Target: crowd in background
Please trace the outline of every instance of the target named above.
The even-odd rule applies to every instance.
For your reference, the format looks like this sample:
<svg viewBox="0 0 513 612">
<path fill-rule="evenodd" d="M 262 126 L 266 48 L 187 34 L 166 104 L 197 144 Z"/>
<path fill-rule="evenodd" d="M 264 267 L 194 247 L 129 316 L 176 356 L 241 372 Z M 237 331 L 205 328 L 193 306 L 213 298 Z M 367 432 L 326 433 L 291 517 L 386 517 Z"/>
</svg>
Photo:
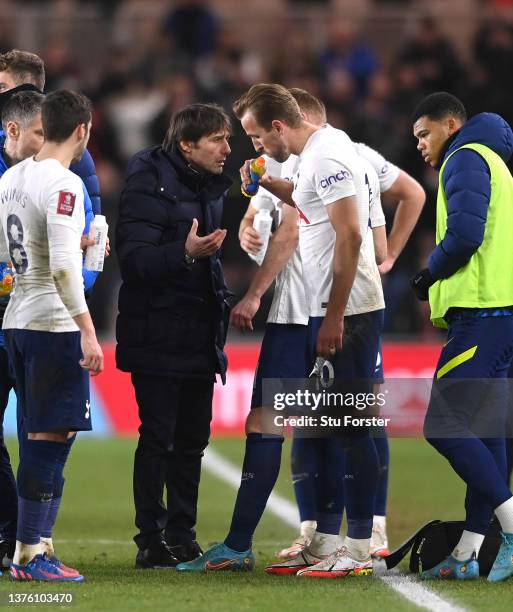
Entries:
<svg viewBox="0 0 513 612">
<path fill-rule="evenodd" d="M 207 1 L 195 0 L 121 0 L 105 2 L 66 0 L 32 3 L 0 0 L 0 47 L 4 50 L 15 47 L 37 52 L 46 60 L 47 92 L 63 86 L 78 89 L 90 96 L 94 105 L 93 130 L 90 146 L 102 184 L 103 206 L 112 230 L 116 221 L 118 200 L 126 163 L 137 150 L 162 141 L 172 112 L 194 101 L 217 102 L 229 110 L 234 99 L 254 82 L 277 82 L 309 90 L 326 102 L 329 123 L 347 131 L 353 140 L 366 142 L 420 181 L 428 194 L 427 204 L 411 240 L 393 270 L 383 279 L 387 304 L 386 333 L 427 337 L 435 334 L 421 305 L 410 294 L 408 279 L 423 266 L 434 243 L 434 202 L 438 174 L 424 165 L 412 135 L 410 115 L 418 100 L 431 91 L 447 90 L 461 98 L 470 114 L 483 111 L 497 112 L 513 124 L 513 3 L 509 0 L 487 2 L 458 0 L 461 21 L 452 13 L 454 37 L 443 26 L 443 12 L 430 10 L 438 3 L 366 0 L 367 14 L 354 19 L 336 7 L 336 0 L 260 2 L 260 13 L 255 3 L 238 17 L 229 6 L 244 5 L 230 0 Z M 238 297 L 244 292 L 255 266 L 238 246 L 237 228 L 248 201 L 239 192 L 238 168 L 243 160 L 255 154 L 235 119 L 227 172 L 236 180 L 225 205 L 224 225 L 229 231 L 224 250 L 226 277 L 231 288 Z M 119 277 L 115 257 L 111 257 L 95 291 L 91 307 L 99 330 L 106 337 L 112 337 Z M 26 10 L 40 11 L 43 3 L 50 18 L 44 39 L 33 33 L 34 43 L 28 44 Z M 374 27 L 392 4 L 396 8 L 384 34 Z M 255 325 L 262 330 L 266 312 L 265 303 Z M 466 31 L 466 39 L 456 36 L 460 27 Z M 281 6 L 280 12 L 269 12 L 271 7 Z M 391 221 L 393 210 L 385 211 Z"/>
</svg>

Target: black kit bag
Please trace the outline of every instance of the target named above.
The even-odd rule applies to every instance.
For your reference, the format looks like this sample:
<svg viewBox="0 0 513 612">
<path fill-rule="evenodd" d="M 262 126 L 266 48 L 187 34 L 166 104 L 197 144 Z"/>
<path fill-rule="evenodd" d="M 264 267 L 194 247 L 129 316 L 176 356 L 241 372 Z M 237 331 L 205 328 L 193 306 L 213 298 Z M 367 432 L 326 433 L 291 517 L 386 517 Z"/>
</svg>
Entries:
<svg viewBox="0 0 513 612">
<path fill-rule="evenodd" d="M 411 551 L 409 566 L 410 571 L 414 573 L 420 573 L 425 570 L 429 570 L 450 555 L 460 538 L 464 527 L 464 521 L 447 521 L 433 520 L 422 527 L 406 541 L 395 551 L 384 559 L 388 570 L 394 567 Z M 494 562 L 501 543 L 500 524 L 494 520 L 491 525 L 478 555 L 479 567 L 481 576 L 487 576 Z"/>
</svg>

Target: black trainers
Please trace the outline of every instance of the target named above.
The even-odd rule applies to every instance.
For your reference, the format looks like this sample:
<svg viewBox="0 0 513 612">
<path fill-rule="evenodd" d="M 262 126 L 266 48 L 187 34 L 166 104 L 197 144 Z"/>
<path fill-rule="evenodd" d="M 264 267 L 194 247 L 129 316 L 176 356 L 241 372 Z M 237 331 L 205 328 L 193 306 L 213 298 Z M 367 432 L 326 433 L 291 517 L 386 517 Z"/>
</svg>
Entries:
<svg viewBox="0 0 513 612">
<path fill-rule="evenodd" d="M 0 568 L 8 568 L 12 563 L 12 558 L 13 560 L 16 544 L 16 540 L 0 540 Z"/>
<path fill-rule="evenodd" d="M 170 549 L 173 555 L 181 562 L 185 562 L 192 561 L 204 553 L 196 540 L 193 540 L 186 543 L 182 543 L 176 544 L 172 543 L 168 543 Z"/>
<path fill-rule="evenodd" d="M 164 539 L 154 541 L 148 548 L 138 551 L 135 564 L 136 569 L 167 569 L 174 568 L 180 561 L 173 553 L 171 549 L 167 544 Z"/>
</svg>

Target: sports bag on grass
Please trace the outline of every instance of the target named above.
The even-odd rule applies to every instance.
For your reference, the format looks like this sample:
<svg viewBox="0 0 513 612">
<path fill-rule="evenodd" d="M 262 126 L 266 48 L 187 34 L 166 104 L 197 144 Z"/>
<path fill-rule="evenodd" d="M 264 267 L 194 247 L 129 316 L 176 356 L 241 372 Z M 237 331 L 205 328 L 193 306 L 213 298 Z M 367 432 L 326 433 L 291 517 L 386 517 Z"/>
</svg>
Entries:
<svg viewBox="0 0 513 612">
<path fill-rule="evenodd" d="M 422 527 L 406 541 L 395 551 L 385 558 L 387 569 L 391 569 L 400 563 L 411 550 L 409 566 L 410 571 L 414 573 L 420 573 L 425 570 L 429 570 L 448 556 L 452 551 L 460 539 L 464 526 L 464 521 L 447 521 L 433 520 Z M 485 576 L 489 573 L 497 554 L 501 542 L 500 527 L 496 520 L 491 525 L 478 555 L 480 575 Z"/>
</svg>

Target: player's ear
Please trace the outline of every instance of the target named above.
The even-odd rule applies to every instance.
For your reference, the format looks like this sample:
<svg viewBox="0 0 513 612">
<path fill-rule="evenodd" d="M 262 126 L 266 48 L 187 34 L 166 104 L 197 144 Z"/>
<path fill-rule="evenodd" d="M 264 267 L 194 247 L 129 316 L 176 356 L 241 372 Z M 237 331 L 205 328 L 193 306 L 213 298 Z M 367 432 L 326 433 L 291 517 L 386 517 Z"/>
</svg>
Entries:
<svg viewBox="0 0 513 612">
<path fill-rule="evenodd" d="M 20 130 L 19 126 L 16 122 L 12 121 L 8 121 L 6 128 L 6 136 L 14 139 L 18 139 L 20 134 Z"/>
<path fill-rule="evenodd" d="M 272 128 L 274 128 L 275 129 L 277 133 L 281 135 L 283 132 L 284 125 L 282 121 L 278 120 L 273 120 L 271 123 Z"/>
<path fill-rule="evenodd" d="M 87 134 L 87 128 L 86 124 L 82 123 L 77 126 L 76 131 L 77 140 L 80 141 L 84 140 Z"/>
</svg>

